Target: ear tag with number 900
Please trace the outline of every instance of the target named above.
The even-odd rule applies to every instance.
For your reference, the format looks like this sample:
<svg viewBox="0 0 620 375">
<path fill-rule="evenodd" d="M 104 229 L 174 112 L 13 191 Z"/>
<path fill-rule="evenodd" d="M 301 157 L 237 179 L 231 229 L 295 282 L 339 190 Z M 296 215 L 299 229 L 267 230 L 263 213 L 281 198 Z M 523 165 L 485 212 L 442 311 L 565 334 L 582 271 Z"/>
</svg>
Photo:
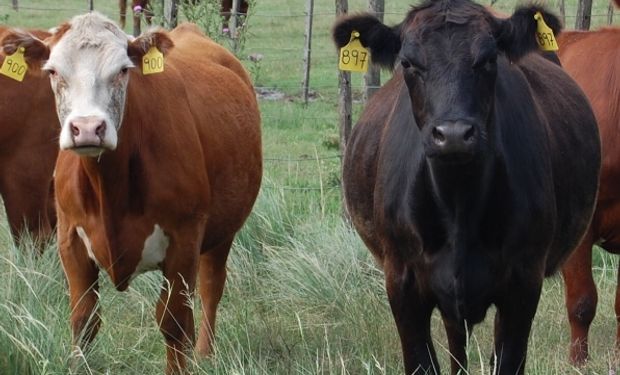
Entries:
<svg viewBox="0 0 620 375">
<path fill-rule="evenodd" d="M 164 60 L 163 53 L 158 50 L 156 46 L 152 46 L 142 58 L 143 63 L 142 70 L 144 75 L 159 73 L 164 72 Z"/>
<path fill-rule="evenodd" d="M 556 40 L 552 29 L 546 24 L 542 15 L 540 12 L 536 12 L 533 18 L 537 21 L 536 39 L 540 49 L 544 51 L 555 51 L 560 50 Z"/>
<path fill-rule="evenodd" d="M 366 72 L 368 68 L 369 58 L 369 53 L 367 49 L 363 47 L 359 39 L 360 34 L 356 31 L 352 31 L 349 43 L 340 49 L 339 60 L 339 70 L 362 72 Z"/>
<path fill-rule="evenodd" d="M 24 57 L 25 47 L 19 47 L 17 51 L 11 55 L 5 57 L 4 61 L 0 69 L 0 74 L 4 75 L 20 82 L 22 82 L 25 76 L 28 67 Z"/>
</svg>

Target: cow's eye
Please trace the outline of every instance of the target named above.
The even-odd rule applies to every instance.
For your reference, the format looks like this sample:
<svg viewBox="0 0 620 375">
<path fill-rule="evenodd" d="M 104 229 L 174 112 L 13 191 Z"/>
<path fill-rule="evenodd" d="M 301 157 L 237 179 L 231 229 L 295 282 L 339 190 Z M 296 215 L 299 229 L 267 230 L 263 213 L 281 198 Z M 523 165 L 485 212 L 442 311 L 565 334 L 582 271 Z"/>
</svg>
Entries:
<svg viewBox="0 0 620 375">
<path fill-rule="evenodd" d="M 56 77 L 58 74 L 56 70 L 52 69 L 48 69 L 47 71 L 49 75 L 49 76 L 54 77 Z"/>
<path fill-rule="evenodd" d="M 123 75 L 127 74 L 129 69 L 128 67 L 125 67 L 121 69 L 120 72 Z"/>
</svg>

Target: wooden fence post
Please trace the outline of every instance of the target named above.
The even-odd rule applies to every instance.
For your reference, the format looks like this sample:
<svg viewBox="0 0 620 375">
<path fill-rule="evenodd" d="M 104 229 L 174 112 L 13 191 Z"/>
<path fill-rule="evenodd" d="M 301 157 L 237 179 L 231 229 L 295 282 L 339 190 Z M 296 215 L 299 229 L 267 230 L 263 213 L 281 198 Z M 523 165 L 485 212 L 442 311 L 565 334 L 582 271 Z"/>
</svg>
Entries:
<svg viewBox="0 0 620 375">
<path fill-rule="evenodd" d="M 309 87 L 311 56 L 312 31 L 313 23 L 313 18 L 314 0 L 307 0 L 306 7 L 306 19 L 305 42 L 303 62 L 304 68 L 303 66 L 304 72 L 302 84 L 303 97 L 303 101 L 304 105 L 308 104 Z"/>
<path fill-rule="evenodd" d="M 579 0 L 575 25 L 575 29 L 582 30 L 588 30 L 590 27 L 591 20 L 592 0 Z"/>
<path fill-rule="evenodd" d="M 18 4 L 18 0 L 12 0 L 12 6 L 13 10 L 18 11 L 19 7 Z"/>
<path fill-rule="evenodd" d="M 237 32 L 238 21 L 239 7 L 240 3 L 239 0 L 232 0 L 232 6 L 230 11 L 229 28 L 229 33 L 232 43 L 232 48 L 235 54 L 238 52 L 238 30 Z"/>
<path fill-rule="evenodd" d="M 366 103 L 371 96 L 377 91 L 381 83 L 380 76 L 380 68 L 371 62 L 371 63 L 366 74 L 364 76 L 364 102 Z M 368 0 L 368 9 L 369 13 L 373 15 L 382 22 L 384 18 L 384 0 Z"/>
<path fill-rule="evenodd" d="M 565 28 L 566 26 L 566 13 L 565 0 L 560 0 L 559 7 L 560 17 L 561 15 L 562 26 L 563 24 Z"/>
<path fill-rule="evenodd" d="M 178 0 L 164 0 L 164 16 L 166 27 L 171 29 L 177 26 L 178 14 Z"/>
<path fill-rule="evenodd" d="M 609 2 L 607 14 L 607 24 L 610 25 L 613 23 L 614 7 L 613 1 L 611 0 Z"/>
<path fill-rule="evenodd" d="M 352 127 L 352 105 L 351 82 L 351 73 L 347 71 L 339 71 L 339 112 L 340 134 L 340 144 L 341 164 L 342 166 L 342 161 L 350 135 Z M 336 16 L 338 17 L 348 13 L 348 0 L 335 0 L 336 4 Z M 351 222 L 344 200 L 344 191 L 341 186 L 341 193 L 343 212 L 343 217 L 346 222 Z"/>
<path fill-rule="evenodd" d="M 93 11 L 94 9 L 94 0 L 90 0 L 88 1 L 89 7 L 89 11 Z"/>
</svg>

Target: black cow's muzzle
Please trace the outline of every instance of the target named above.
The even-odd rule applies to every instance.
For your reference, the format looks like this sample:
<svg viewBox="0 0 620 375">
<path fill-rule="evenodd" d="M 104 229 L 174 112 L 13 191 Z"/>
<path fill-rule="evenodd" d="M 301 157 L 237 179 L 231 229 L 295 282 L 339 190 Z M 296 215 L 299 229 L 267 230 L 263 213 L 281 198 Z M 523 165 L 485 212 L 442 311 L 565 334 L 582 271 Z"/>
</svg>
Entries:
<svg viewBox="0 0 620 375">
<path fill-rule="evenodd" d="M 474 156 L 478 141 L 478 131 L 476 125 L 463 121 L 457 121 L 455 122 L 444 122 L 438 125 L 433 126 L 426 142 L 426 153 L 428 157 L 438 159 L 442 161 L 454 163 L 465 163 L 470 161 Z"/>
</svg>

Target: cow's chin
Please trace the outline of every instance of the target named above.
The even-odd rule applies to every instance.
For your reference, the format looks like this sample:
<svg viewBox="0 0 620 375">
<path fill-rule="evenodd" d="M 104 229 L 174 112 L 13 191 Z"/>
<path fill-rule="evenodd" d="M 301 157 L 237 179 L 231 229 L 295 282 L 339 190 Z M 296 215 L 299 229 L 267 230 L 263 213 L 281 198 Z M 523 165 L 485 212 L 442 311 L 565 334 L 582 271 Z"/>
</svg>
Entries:
<svg viewBox="0 0 620 375">
<path fill-rule="evenodd" d="M 80 156 L 89 157 L 97 157 L 101 156 L 104 152 L 108 150 L 108 149 L 102 146 L 76 146 L 78 147 L 73 147 L 67 150 L 73 151 Z"/>
</svg>

